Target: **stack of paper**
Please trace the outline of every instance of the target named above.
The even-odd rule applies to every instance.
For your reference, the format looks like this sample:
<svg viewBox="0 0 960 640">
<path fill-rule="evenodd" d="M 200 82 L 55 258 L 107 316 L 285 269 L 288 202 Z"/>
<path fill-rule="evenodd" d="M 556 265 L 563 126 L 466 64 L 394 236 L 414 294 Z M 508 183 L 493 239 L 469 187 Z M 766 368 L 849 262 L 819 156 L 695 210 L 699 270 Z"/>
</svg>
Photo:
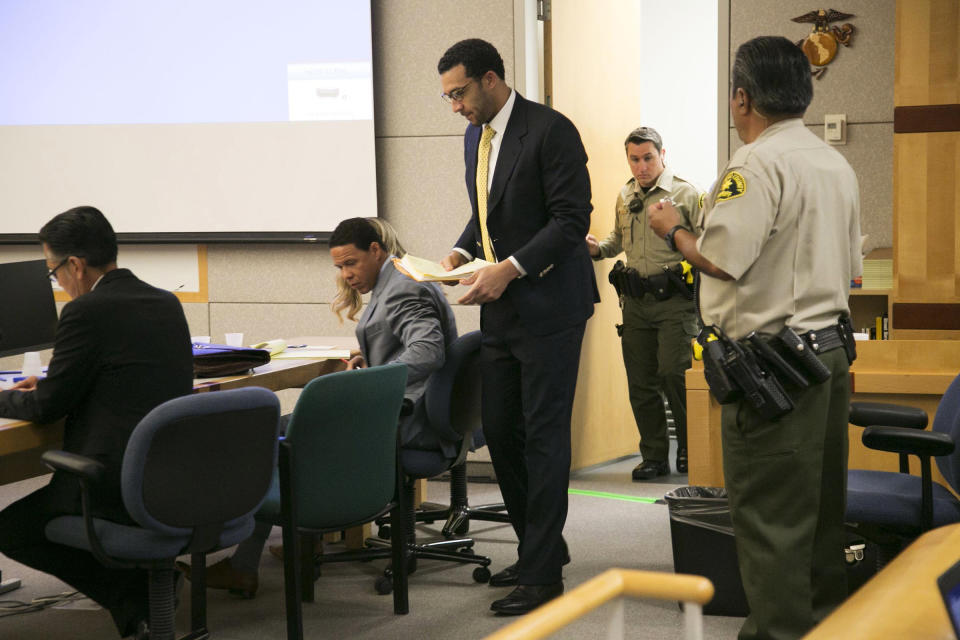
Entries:
<svg viewBox="0 0 960 640">
<path fill-rule="evenodd" d="M 479 258 L 450 271 L 446 271 L 440 264 L 407 254 L 402 258 L 394 260 L 394 264 L 399 271 L 417 281 L 456 281 L 467 278 L 483 267 L 490 266 L 494 264 Z"/>
<path fill-rule="evenodd" d="M 865 259 L 863 262 L 863 270 L 862 285 L 863 289 L 875 290 L 880 289 L 891 289 L 893 285 L 893 263 L 892 259 Z"/>
<path fill-rule="evenodd" d="M 323 345 L 302 345 L 304 346 L 289 347 L 281 353 L 272 356 L 273 359 L 346 359 L 351 357 L 351 353 L 349 349 L 339 349 L 331 346 Z"/>
</svg>

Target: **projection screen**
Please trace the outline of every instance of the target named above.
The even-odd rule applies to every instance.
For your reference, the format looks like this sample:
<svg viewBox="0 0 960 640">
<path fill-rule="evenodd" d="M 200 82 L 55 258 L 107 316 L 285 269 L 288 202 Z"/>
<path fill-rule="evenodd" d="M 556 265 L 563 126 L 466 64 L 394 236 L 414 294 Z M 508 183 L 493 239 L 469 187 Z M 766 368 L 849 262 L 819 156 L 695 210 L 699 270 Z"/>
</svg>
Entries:
<svg viewBox="0 0 960 640">
<path fill-rule="evenodd" d="M 370 2 L 331 0 L 5 0 L 0 3 L 0 243 L 32 241 L 45 220 L 71 207 L 88 203 L 102 209 L 125 241 L 214 242 L 218 241 L 311 240 L 330 232 L 343 217 L 376 215 Z"/>
</svg>

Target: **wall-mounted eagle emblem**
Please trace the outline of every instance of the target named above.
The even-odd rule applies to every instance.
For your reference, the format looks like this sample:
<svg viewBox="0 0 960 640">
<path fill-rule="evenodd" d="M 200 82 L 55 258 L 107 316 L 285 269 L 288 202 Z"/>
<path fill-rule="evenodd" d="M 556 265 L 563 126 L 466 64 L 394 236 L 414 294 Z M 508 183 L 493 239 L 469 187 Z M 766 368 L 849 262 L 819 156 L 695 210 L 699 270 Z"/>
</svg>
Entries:
<svg viewBox="0 0 960 640">
<path fill-rule="evenodd" d="M 826 71 L 825 66 L 833 60 L 836 55 L 839 43 L 849 47 L 856 28 L 848 22 L 839 27 L 829 25 L 833 22 L 848 19 L 856 16 L 831 9 L 818 9 L 792 19 L 792 21 L 800 23 L 813 23 L 813 28 L 810 34 L 803 40 L 796 42 L 813 66 L 822 67 L 812 72 L 816 78 Z"/>
</svg>

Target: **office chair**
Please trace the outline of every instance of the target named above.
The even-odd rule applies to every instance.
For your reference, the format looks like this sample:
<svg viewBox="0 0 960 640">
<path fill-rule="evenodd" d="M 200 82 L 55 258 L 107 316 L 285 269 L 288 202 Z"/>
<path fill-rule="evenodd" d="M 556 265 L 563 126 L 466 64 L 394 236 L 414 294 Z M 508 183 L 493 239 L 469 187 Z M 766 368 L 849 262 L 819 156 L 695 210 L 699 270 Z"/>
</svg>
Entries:
<svg viewBox="0 0 960 640">
<path fill-rule="evenodd" d="M 319 535 L 364 524 L 387 512 L 393 512 L 401 523 L 397 439 L 398 419 L 406 385 L 407 365 L 396 363 L 383 366 L 333 373 L 316 378 L 305 386 L 292 413 L 285 437 L 280 444 L 279 471 L 257 516 L 259 520 L 282 526 L 285 601 L 288 639 L 303 638 L 302 601 L 314 601 L 315 562 L 312 554 Z M 390 588 L 394 593 L 394 612 L 402 615 L 409 611 L 405 570 L 393 572 Z M 390 557 L 395 567 L 406 567 L 405 549 L 402 535 L 382 557 Z M 374 559 L 362 550 L 334 554 L 341 561 Z"/>
<path fill-rule="evenodd" d="M 456 538 L 430 542 L 417 542 L 413 524 L 424 516 L 414 513 L 413 504 L 416 480 L 437 476 L 448 470 L 452 472 L 459 467 L 464 474 L 462 503 L 466 502 L 465 466 L 464 461 L 473 441 L 471 436 L 480 426 L 480 373 L 479 369 L 480 331 L 475 331 L 462 335 L 448 347 L 444 365 L 429 377 L 424 395 L 427 426 L 443 440 L 460 443 L 456 457 L 448 458 L 440 450 L 430 451 L 401 447 L 400 459 L 404 477 L 405 528 L 409 558 L 407 570 L 412 574 L 416 569 L 417 559 L 421 558 L 477 565 L 472 574 L 475 581 L 485 583 L 490 579 L 489 558 L 472 552 L 474 541 L 468 538 Z M 399 534 L 390 527 L 397 524 L 397 518 L 377 518 L 379 537 L 394 540 Z M 381 580 L 377 586 L 382 594 L 389 583 Z M 375 546 L 384 544 L 379 540 L 371 539 L 368 544 Z M 448 517 L 445 509 L 440 517 Z"/>
<path fill-rule="evenodd" d="M 122 494 L 125 507 L 139 526 L 125 525 L 91 516 L 91 486 L 103 472 L 103 465 L 92 459 L 62 451 L 47 451 L 42 458 L 50 467 L 77 475 L 81 483 L 83 516 L 57 516 L 46 525 L 46 537 L 54 542 L 90 551 L 105 566 L 116 568 L 146 568 L 149 575 L 149 623 L 151 640 L 174 640 L 174 561 L 179 554 L 192 555 L 191 632 L 184 640 L 198 640 L 210 637 L 206 627 L 205 554 L 241 542 L 253 532 L 254 514 L 265 497 L 276 467 L 279 403 L 275 394 L 258 386 L 175 398 L 156 407 L 138 423 L 131 435 L 122 462 Z"/>
<path fill-rule="evenodd" d="M 900 457 L 900 472 L 849 470 L 848 475 L 847 502 L 845 519 L 852 529 L 878 545 L 878 570 L 902 549 L 903 545 L 929 529 L 960 521 L 960 502 L 948 488 L 931 480 L 931 457 L 935 458 L 943 477 L 954 491 L 960 490 L 960 452 L 954 444 L 960 440 L 960 375 L 950 385 L 939 403 L 931 430 L 926 432 L 927 416 L 921 409 L 876 403 L 851 403 L 850 423 L 865 427 L 862 437 L 864 445 L 870 448 L 897 453 Z M 909 475 L 907 455 L 915 455 L 920 459 L 921 476 Z"/>
<path fill-rule="evenodd" d="M 448 506 L 424 503 L 418 511 L 415 520 L 430 523 L 443 518 L 445 522 L 441 531 L 444 537 L 451 538 L 456 535 L 461 536 L 468 534 L 471 520 L 507 523 L 511 522 L 504 503 L 496 503 L 471 507 L 467 495 L 467 470 L 466 460 L 450 469 L 450 502 Z M 486 445 L 481 428 L 477 428 L 473 434 L 473 451 Z"/>
</svg>

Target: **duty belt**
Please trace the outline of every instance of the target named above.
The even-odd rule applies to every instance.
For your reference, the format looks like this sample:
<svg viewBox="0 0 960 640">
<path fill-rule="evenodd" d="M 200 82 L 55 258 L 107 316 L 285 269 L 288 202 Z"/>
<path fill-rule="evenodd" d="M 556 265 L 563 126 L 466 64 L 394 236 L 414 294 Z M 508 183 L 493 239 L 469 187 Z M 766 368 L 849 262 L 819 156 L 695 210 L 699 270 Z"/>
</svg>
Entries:
<svg viewBox="0 0 960 640">
<path fill-rule="evenodd" d="M 846 346 L 841 335 L 842 328 L 838 325 L 832 325 L 821 329 L 809 331 L 800 335 L 815 353 L 820 354 Z"/>
</svg>

